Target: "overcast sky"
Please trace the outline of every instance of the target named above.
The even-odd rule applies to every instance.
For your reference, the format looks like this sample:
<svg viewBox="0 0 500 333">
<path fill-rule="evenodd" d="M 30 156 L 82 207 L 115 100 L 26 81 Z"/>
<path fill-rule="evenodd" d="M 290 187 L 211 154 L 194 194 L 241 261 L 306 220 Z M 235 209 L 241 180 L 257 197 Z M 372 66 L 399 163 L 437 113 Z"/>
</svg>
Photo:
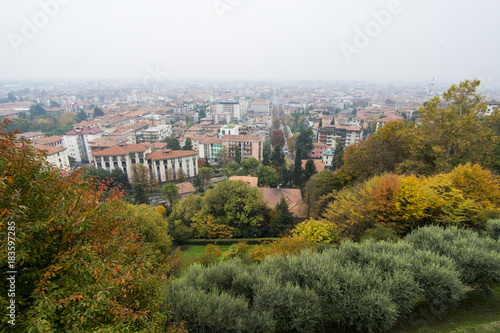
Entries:
<svg viewBox="0 0 500 333">
<path fill-rule="evenodd" d="M 17 79 L 86 79 L 129 78 L 141 80 L 154 74 L 172 79 L 301 80 L 363 80 L 418 81 L 429 82 L 434 75 L 437 82 L 458 82 L 468 78 L 480 78 L 487 83 L 497 85 L 500 78 L 500 44 L 498 34 L 500 30 L 500 1 L 496 0 L 433 0 L 182 0 L 26 0 L 18 1 L 0 0 L 0 80 Z"/>
</svg>

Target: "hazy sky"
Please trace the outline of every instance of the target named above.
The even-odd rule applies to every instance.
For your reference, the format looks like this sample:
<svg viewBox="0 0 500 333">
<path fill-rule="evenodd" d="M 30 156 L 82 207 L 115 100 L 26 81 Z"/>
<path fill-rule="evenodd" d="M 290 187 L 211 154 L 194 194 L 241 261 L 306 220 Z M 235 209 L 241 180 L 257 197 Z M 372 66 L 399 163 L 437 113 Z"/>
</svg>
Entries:
<svg viewBox="0 0 500 333">
<path fill-rule="evenodd" d="M 399 0 L 188 0 L 0 0 L 0 79 L 80 79 L 131 78 L 143 80 L 155 75 L 170 79 L 335 80 L 416 80 L 428 82 L 435 76 L 437 82 L 458 82 L 467 78 L 480 78 L 488 84 L 497 85 L 500 79 L 500 44 L 498 34 L 500 30 L 500 1 L 496 0 Z"/>
</svg>

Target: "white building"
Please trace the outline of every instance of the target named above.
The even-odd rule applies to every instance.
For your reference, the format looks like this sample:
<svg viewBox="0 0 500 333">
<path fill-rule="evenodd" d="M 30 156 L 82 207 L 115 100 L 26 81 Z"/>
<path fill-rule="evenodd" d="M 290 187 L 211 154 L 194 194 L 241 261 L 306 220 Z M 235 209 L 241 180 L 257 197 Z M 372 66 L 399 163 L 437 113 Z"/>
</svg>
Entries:
<svg viewBox="0 0 500 333">
<path fill-rule="evenodd" d="M 487 109 L 485 113 L 486 116 L 490 116 L 493 112 L 496 109 L 500 109 L 500 102 L 494 101 L 488 101 L 487 103 L 486 101 Z"/>
<path fill-rule="evenodd" d="M 67 152 L 67 148 L 58 146 L 51 146 L 40 144 L 35 144 L 35 146 L 39 151 L 43 151 L 46 155 L 46 160 L 50 163 L 57 167 L 62 169 L 69 168 L 70 166 L 69 160 Z"/>
<path fill-rule="evenodd" d="M 271 105 L 269 101 L 261 100 L 260 101 L 256 101 L 252 102 L 251 107 L 251 111 L 254 113 L 259 114 L 270 115 L 271 113 Z"/>
<path fill-rule="evenodd" d="M 215 138 L 209 138 L 199 143 L 199 147 L 198 149 L 200 158 L 207 159 L 211 162 L 215 162 L 219 159 L 220 153 L 223 147 L 223 142 L 221 139 Z"/>
<path fill-rule="evenodd" d="M 229 113 L 231 117 L 231 121 L 236 121 L 240 120 L 243 115 L 242 114 L 239 102 L 231 101 L 220 101 L 218 102 L 214 102 L 211 107 L 211 113 Z"/>
<path fill-rule="evenodd" d="M 225 135 L 239 135 L 239 126 L 231 125 L 222 126 L 219 132 L 219 137 L 221 137 L 221 138 Z"/>
<path fill-rule="evenodd" d="M 66 133 L 62 136 L 63 142 L 64 147 L 68 148 L 68 155 L 74 158 L 78 162 L 91 162 L 91 150 L 88 142 L 97 138 L 101 138 L 103 133 L 99 128 L 80 127 Z"/>
<path fill-rule="evenodd" d="M 157 142 L 161 141 L 168 137 L 172 136 L 172 129 L 171 125 L 156 125 L 158 126 L 151 127 L 142 131 L 143 139 L 144 142 L 151 142 L 149 143 Z"/>
</svg>

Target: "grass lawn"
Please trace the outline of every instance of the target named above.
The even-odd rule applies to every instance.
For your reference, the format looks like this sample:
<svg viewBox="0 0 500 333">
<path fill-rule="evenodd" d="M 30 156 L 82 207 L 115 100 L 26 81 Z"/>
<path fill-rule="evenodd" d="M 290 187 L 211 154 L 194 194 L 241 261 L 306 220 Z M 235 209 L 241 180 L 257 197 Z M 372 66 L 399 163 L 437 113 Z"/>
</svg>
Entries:
<svg viewBox="0 0 500 333">
<path fill-rule="evenodd" d="M 184 260 L 188 260 L 196 257 L 201 255 L 205 249 L 205 245 L 189 245 L 187 249 L 182 251 L 184 255 Z M 231 245 L 218 245 L 221 250 L 223 253 L 228 250 Z"/>
<path fill-rule="evenodd" d="M 497 286 L 491 294 L 486 295 L 482 292 L 474 291 L 469 293 L 466 299 L 463 300 L 457 308 L 447 313 L 444 318 L 440 319 L 433 315 L 432 310 L 427 307 L 420 308 L 396 328 L 391 331 L 391 333 L 397 333 L 401 332 L 412 333 L 443 333 L 447 332 L 460 333 L 479 333 L 500 332 L 500 286 Z"/>
</svg>

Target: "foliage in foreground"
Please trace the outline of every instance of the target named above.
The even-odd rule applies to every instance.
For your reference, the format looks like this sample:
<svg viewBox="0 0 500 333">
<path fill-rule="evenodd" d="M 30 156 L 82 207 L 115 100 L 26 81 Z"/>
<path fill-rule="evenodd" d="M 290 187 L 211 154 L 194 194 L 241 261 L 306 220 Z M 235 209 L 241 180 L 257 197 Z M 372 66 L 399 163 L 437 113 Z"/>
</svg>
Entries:
<svg viewBox="0 0 500 333">
<path fill-rule="evenodd" d="M 126 207 L 121 199 L 122 193 L 103 184 L 87 182 L 81 173 L 55 169 L 38 154 L 27 140 L 3 133 L 0 128 L 0 267 L 2 272 L 13 270 L 17 271 L 15 283 L 16 330 L 34 332 L 89 331 L 164 331 L 168 316 L 168 312 L 158 291 L 167 282 L 162 270 L 162 260 L 170 250 L 168 238 L 161 242 L 154 238 L 155 228 L 147 219 L 137 222 L 137 216 L 123 219 L 122 212 Z M 0 283 L 0 321 L 2 327 L 11 327 L 6 311 L 13 298 L 8 298 L 9 284 Z M 8 266 L 12 259 L 14 267 Z M 3 282 L 8 276 L 2 275 Z"/>
<path fill-rule="evenodd" d="M 409 315 L 419 303 L 425 302 L 434 315 L 441 316 L 449 309 L 455 307 L 471 288 L 487 288 L 500 282 L 500 250 L 498 242 L 488 237 L 482 237 L 474 232 L 456 228 L 422 227 L 397 243 L 371 240 L 360 243 L 345 242 L 338 249 L 330 248 L 318 253 L 307 250 L 298 255 L 287 256 L 283 255 L 267 256 L 259 265 L 248 265 L 238 258 L 205 267 L 195 264 L 183 276 L 168 287 L 167 302 L 172 304 L 172 316 L 176 322 L 187 321 L 186 327 L 194 332 L 321 332 L 327 329 L 351 330 L 367 332 L 384 332 Z M 243 244 L 239 244 L 233 252 L 248 251 Z M 470 266 L 468 261 L 471 255 L 476 258 L 476 265 Z"/>
</svg>

